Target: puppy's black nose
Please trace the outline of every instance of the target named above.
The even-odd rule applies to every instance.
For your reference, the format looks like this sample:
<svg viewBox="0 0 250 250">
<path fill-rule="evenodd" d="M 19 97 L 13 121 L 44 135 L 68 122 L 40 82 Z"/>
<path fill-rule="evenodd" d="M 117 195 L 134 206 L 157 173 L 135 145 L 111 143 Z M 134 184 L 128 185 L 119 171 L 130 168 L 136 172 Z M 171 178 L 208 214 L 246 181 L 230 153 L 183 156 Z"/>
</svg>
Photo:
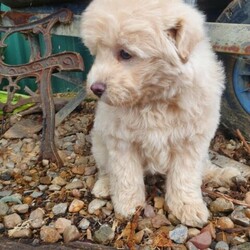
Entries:
<svg viewBox="0 0 250 250">
<path fill-rule="evenodd" d="M 90 88 L 95 95 L 99 97 L 101 97 L 104 92 L 106 89 L 106 84 L 105 84 L 101 82 L 97 82 L 93 84 L 92 84 Z"/>
</svg>

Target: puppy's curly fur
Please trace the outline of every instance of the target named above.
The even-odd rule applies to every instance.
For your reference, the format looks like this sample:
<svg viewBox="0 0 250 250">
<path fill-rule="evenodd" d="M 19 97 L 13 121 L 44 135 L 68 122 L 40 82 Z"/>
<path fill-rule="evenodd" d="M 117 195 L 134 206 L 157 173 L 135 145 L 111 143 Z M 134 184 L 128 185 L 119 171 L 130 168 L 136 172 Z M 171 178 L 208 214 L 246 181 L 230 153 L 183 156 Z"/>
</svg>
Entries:
<svg viewBox="0 0 250 250">
<path fill-rule="evenodd" d="M 203 201 L 200 187 L 203 175 L 209 179 L 213 176 L 221 183 L 228 183 L 232 177 L 240 173 L 235 169 L 219 170 L 210 164 L 208 158 L 208 148 L 219 122 L 220 112 L 220 100 L 224 85 L 224 76 L 223 69 L 212 50 L 205 32 L 203 15 L 195 9 L 179 0 L 93 0 L 82 15 L 81 32 L 84 43 L 95 57 L 95 61 L 89 74 L 87 87 L 92 89 L 97 95 L 101 96 L 97 107 L 94 127 L 92 134 L 93 146 L 92 150 L 99 169 L 99 178 L 94 187 L 93 192 L 97 197 L 111 195 L 115 211 L 125 216 L 132 214 L 137 206 L 145 204 L 144 172 L 148 171 L 160 173 L 166 175 L 166 202 L 173 213 L 183 223 L 193 226 L 200 226 L 207 222 L 208 216 L 208 209 Z"/>
</svg>

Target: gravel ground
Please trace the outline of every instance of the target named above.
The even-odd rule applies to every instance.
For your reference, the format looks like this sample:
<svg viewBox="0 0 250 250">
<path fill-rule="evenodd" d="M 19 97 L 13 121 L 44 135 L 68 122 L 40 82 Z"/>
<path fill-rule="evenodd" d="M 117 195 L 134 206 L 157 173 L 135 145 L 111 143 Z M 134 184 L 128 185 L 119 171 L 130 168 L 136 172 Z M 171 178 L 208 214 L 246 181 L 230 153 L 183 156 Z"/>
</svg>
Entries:
<svg viewBox="0 0 250 250">
<path fill-rule="evenodd" d="M 40 129 L 41 115 L 31 115 L 25 118 L 24 123 L 26 127 L 24 134 L 17 129 L 10 131 L 0 139 L 0 241 L 7 238 L 27 243 L 31 246 L 37 246 L 55 242 L 68 244 L 73 241 L 97 244 L 123 249 L 176 249 L 185 250 L 208 249 L 225 250 L 230 249 L 237 250 L 250 249 L 250 182 L 244 178 L 235 180 L 235 184 L 232 188 L 209 186 L 203 187 L 203 195 L 211 213 L 209 224 L 203 228 L 193 228 L 182 225 L 174 215 L 170 213 L 164 202 L 164 180 L 162 176 L 146 176 L 147 204 L 144 210 L 139 209 L 130 220 L 125 220 L 114 213 L 113 206 L 110 199 L 97 199 L 91 195 L 91 190 L 95 182 L 96 168 L 95 163 L 90 151 L 91 146 L 89 132 L 92 126 L 95 102 L 85 102 L 64 121 L 56 130 L 56 144 L 64 164 L 60 169 L 46 160 L 38 165 L 37 159 L 39 154 L 41 134 Z M 250 166 L 250 157 L 241 141 L 226 137 L 224 133 L 218 132 L 211 145 L 212 150 Z"/>
</svg>

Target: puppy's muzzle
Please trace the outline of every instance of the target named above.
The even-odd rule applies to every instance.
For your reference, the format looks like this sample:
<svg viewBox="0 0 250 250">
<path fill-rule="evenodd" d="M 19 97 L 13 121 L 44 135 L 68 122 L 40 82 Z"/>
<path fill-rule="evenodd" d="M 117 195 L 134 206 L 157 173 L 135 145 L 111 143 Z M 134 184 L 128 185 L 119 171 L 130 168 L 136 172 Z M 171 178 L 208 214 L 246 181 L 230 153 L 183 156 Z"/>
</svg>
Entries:
<svg viewBox="0 0 250 250">
<path fill-rule="evenodd" d="M 93 84 L 92 84 L 90 88 L 95 95 L 99 97 L 101 97 L 104 92 L 105 92 L 106 88 L 106 84 L 105 84 L 101 82 L 97 82 Z"/>
</svg>

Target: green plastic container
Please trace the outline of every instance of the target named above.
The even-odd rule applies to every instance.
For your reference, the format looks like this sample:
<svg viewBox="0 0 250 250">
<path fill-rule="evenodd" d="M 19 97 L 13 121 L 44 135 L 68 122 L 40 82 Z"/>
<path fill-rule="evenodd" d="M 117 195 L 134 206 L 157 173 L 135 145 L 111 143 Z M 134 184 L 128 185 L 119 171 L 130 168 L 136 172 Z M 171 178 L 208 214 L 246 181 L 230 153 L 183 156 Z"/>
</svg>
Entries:
<svg viewBox="0 0 250 250">
<path fill-rule="evenodd" d="M 13 111 L 14 114 L 22 111 L 29 108 L 35 104 L 33 103 L 29 103 L 31 104 L 26 104 L 21 106 L 17 108 Z M 15 94 L 13 100 L 12 99 L 12 104 L 16 104 L 20 98 L 29 98 L 29 96 L 21 94 Z M 7 97 L 7 92 L 3 91 L 0 91 L 0 102 L 2 103 L 6 103 L 7 101 L 8 95 Z M 0 116 L 4 114 L 3 113 L 1 109 L 0 112 Z"/>
</svg>

